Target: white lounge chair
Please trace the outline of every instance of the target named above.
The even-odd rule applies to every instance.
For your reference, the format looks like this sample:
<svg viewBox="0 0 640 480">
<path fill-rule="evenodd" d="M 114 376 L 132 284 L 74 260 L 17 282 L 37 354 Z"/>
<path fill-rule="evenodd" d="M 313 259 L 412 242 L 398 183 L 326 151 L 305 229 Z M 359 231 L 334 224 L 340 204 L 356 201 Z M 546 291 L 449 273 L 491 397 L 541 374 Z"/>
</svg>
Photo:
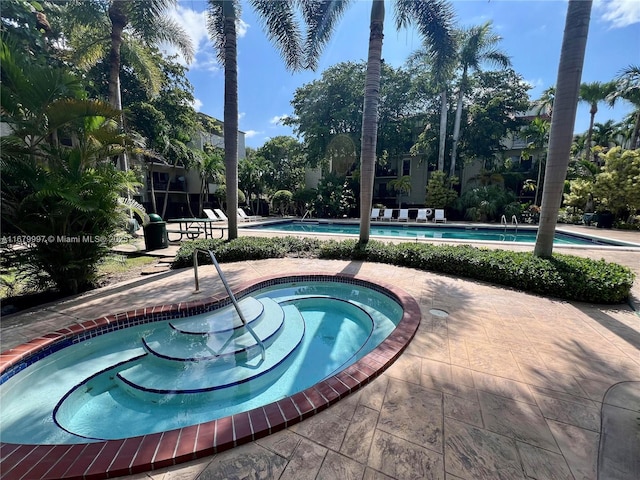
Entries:
<svg viewBox="0 0 640 480">
<path fill-rule="evenodd" d="M 370 218 L 370 220 L 378 220 L 380 216 L 380 209 L 378 208 L 372 208 Z"/>
<path fill-rule="evenodd" d="M 258 216 L 253 216 L 247 215 L 245 211 L 241 208 L 237 208 L 239 209 L 237 210 L 239 219 L 243 221 L 253 221 L 257 220 L 262 217 Z"/>
<path fill-rule="evenodd" d="M 428 209 L 418 209 L 416 220 L 416 222 L 420 222 L 422 221 L 427 222 L 428 217 L 427 212 Z"/>
<path fill-rule="evenodd" d="M 437 223 L 439 221 L 443 221 L 441 222 L 446 223 L 447 218 L 446 220 L 444 209 L 435 209 L 435 213 L 434 215 L 433 222 Z"/>
<path fill-rule="evenodd" d="M 401 209 L 399 210 L 399 214 L 397 220 L 398 221 L 403 221 L 408 222 L 409 218 L 409 213 L 408 209 Z"/>
<path fill-rule="evenodd" d="M 386 208 L 385 209 L 381 218 L 382 220 L 386 220 L 390 221 L 392 220 L 393 210 L 394 209 L 390 209 Z"/>
<path fill-rule="evenodd" d="M 214 209 L 215 214 L 223 221 L 228 221 L 228 218 L 225 214 L 221 209 Z"/>
<path fill-rule="evenodd" d="M 211 209 L 203 209 L 203 213 L 204 212 L 208 219 L 216 221 L 222 221 L 222 219 L 217 216 Z"/>
</svg>

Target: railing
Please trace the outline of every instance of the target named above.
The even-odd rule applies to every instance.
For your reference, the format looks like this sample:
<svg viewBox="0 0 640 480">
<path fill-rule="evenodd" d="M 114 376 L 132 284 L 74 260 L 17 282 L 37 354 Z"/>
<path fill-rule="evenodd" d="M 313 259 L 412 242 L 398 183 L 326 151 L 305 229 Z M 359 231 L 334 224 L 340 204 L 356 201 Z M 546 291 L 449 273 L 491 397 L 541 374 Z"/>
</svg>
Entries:
<svg viewBox="0 0 640 480">
<path fill-rule="evenodd" d="M 260 347 L 261 351 L 262 360 L 265 361 L 266 352 L 264 344 L 248 324 L 230 287 L 227 282 L 214 254 L 211 250 L 199 249 L 195 249 L 193 255 L 193 259 L 195 283 L 195 291 L 199 293 L 198 263 L 197 256 L 198 252 L 208 253 L 225 288 L 230 298 L 241 321 L 246 329 L 251 335 Z"/>
<path fill-rule="evenodd" d="M 300 221 L 303 222 L 308 215 L 310 215 L 311 211 L 310 209 L 308 210 L 307 210 L 303 216 Z"/>
<path fill-rule="evenodd" d="M 515 213 L 512 217 L 511 221 L 512 225 L 515 225 L 515 234 L 517 237 L 518 229 L 518 221 L 516 216 Z"/>
<path fill-rule="evenodd" d="M 502 215 L 501 220 L 501 225 L 504 225 L 504 231 L 506 235 L 507 224 L 507 220 L 505 215 Z"/>
</svg>

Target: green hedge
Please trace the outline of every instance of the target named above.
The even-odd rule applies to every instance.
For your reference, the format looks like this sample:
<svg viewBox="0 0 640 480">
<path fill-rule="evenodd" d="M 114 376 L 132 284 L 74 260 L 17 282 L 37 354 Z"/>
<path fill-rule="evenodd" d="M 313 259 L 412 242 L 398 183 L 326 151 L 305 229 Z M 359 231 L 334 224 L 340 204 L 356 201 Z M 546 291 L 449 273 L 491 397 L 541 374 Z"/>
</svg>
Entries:
<svg viewBox="0 0 640 480">
<path fill-rule="evenodd" d="M 425 243 L 409 243 L 391 244 L 375 241 L 362 245 L 355 240 L 335 241 L 321 241 L 316 239 L 291 237 L 273 238 L 241 237 L 229 242 L 218 240 L 198 240 L 183 243 L 176 256 L 173 268 L 191 267 L 194 248 L 212 249 L 220 262 L 226 262 L 272 258 L 281 258 L 287 255 L 315 257 L 327 259 L 358 260 L 390 264 L 494 283 L 529 292 L 571 300 L 599 303 L 621 303 L 627 300 L 635 277 L 631 270 L 618 264 L 567 255 L 556 254 L 550 259 L 535 257 L 532 253 L 478 248 L 467 245 L 444 246 Z M 202 253 L 198 258 L 201 264 L 211 263 L 209 257 Z"/>
</svg>

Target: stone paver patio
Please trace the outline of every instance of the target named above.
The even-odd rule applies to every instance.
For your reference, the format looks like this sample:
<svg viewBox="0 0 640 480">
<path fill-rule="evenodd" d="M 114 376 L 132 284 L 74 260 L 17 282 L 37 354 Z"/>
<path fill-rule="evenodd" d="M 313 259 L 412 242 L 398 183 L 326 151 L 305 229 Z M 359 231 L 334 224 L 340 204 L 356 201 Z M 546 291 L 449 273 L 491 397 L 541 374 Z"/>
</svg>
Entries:
<svg viewBox="0 0 640 480">
<path fill-rule="evenodd" d="M 410 346 L 388 370 L 365 387 L 318 414 L 280 432 L 214 456 L 127 478 L 164 480 L 257 478 L 272 479 L 388 480 L 393 479 L 622 479 L 640 478 L 640 452 L 637 440 L 640 436 L 640 316 L 628 305 L 602 306 L 545 298 L 477 282 L 387 265 L 357 262 L 298 259 L 274 259 L 221 265 L 232 286 L 269 275 L 308 272 L 347 273 L 396 285 L 418 300 L 423 320 Z M 2 320 L 1 352 L 35 337 L 72 323 L 138 307 L 193 300 L 193 271 L 187 269 L 86 295 Z M 201 267 L 202 295 L 222 292 L 212 267 Z M 625 262 L 640 264 L 640 251 L 625 252 Z"/>
</svg>

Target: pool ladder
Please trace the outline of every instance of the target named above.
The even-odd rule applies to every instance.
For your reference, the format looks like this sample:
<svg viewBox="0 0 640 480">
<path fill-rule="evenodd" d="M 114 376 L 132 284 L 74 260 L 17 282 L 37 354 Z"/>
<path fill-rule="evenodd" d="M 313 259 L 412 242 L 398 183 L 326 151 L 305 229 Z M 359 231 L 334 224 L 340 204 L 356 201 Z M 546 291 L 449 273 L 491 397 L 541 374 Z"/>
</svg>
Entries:
<svg viewBox="0 0 640 480">
<path fill-rule="evenodd" d="M 517 238 L 518 230 L 518 221 L 516 216 L 514 213 L 511 218 L 511 224 L 515 226 L 515 235 Z M 501 220 L 501 224 L 504 225 L 504 233 L 506 237 L 507 225 L 508 227 L 506 216 L 502 214 Z"/>
<path fill-rule="evenodd" d="M 194 278 L 195 280 L 195 293 L 199 292 L 198 262 L 197 257 L 198 252 L 202 252 L 209 255 L 226 290 L 244 327 L 251 335 L 260 347 L 261 349 L 261 357 L 263 362 L 265 360 L 266 352 L 264 344 L 248 324 L 230 287 L 220 267 L 214 254 L 211 250 L 199 249 L 195 249 L 193 253 Z"/>
</svg>

